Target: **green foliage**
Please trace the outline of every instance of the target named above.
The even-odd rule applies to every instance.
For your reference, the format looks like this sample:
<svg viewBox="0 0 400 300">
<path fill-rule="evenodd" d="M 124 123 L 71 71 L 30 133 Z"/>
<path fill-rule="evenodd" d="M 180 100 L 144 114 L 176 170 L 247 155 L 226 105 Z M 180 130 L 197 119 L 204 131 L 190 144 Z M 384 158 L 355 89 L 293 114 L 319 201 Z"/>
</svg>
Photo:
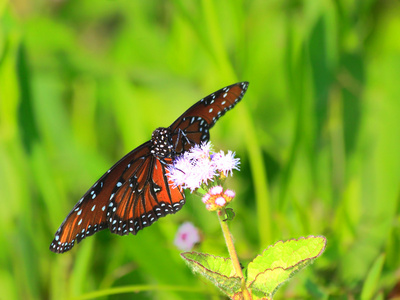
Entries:
<svg viewBox="0 0 400 300">
<path fill-rule="evenodd" d="M 291 240 L 284 242 L 279 242 L 267 248 L 263 253 L 247 265 L 247 276 L 245 276 L 246 286 L 251 292 L 253 299 L 272 299 L 278 288 L 294 274 L 308 265 L 325 251 L 326 241 L 325 237 L 318 237 L 311 236 L 295 240 Z M 231 298 L 237 295 L 241 292 L 241 279 L 237 277 L 231 260 L 202 253 L 192 252 L 187 252 L 181 254 L 191 269 L 200 274 L 209 280 Z"/>
<path fill-rule="evenodd" d="M 231 296 L 240 292 L 241 284 L 241 279 L 234 274 L 236 274 L 231 261 L 229 258 L 225 258 L 219 257 L 204 253 L 191 252 L 187 252 L 181 254 L 184 259 L 189 266 L 193 271 L 198 273 L 212 282 L 216 286 L 228 295 Z"/>
<path fill-rule="evenodd" d="M 285 242 L 279 242 L 267 248 L 261 255 L 256 257 L 248 266 L 247 271 L 247 277 L 248 287 L 254 295 L 260 298 L 272 298 L 276 292 L 279 286 L 289 279 L 297 272 L 306 267 L 322 254 L 326 246 L 326 239 L 320 236 L 318 237 L 310 236 L 305 238 L 301 238 L 297 240 L 289 240 Z"/>
<path fill-rule="evenodd" d="M 369 297 L 382 300 L 399 280 L 400 252 L 400 129 L 400 87 L 398 80 L 400 65 L 400 3 L 394 0 L 282 1 L 218 1 L 212 0 L 190 1 L 83 0 L 77 1 L 0 0 L 0 256 L 0 292 L 5 299 L 69 299 L 99 292 L 102 299 L 131 299 L 133 294 L 122 294 L 125 287 L 139 299 L 207 299 L 217 293 L 190 272 L 172 243 L 180 222 L 190 220 L 202 230 L 204 239 L 198 251 L 227 256 L 217 219 L 212 218 L 198 199 L 188 196 L 187 204 L 178 214 L 164 218 L 135 236 L 120 237 L 104 231 L 86 239 L 69 253 L 56 255 L 47 250 L 53 235 L 69 211 L 91 185 L 119 158 L 149 138 L 155 128 L 171 124 L 185 109 L 204 96 L 231 83 L 246 80 L 251 84 L 242 102 L 218 122 L 210 134 L 215 147 L 234 150 L 242 161 L 241 169 L 227 185 L 237 193 L 233 206 L 236 216 L 231 229 L 241 261 L 248 261 L 273 241 L 314 234 L 326 236 L 330 244 L 319 260 L 279 289 L 274 299 L 328 299 Z"/>
<path fill-rule="evenodd" d="M 235 216 L 235 211 L 234 213 L 233 209 L 229 208 L 227 208 L 223 211 L 225 211 L 225 214 L 224 221 L 231 221 L 233 220 Z"/>
<path fill-rule="evenodd" d="M 376 290 L 378 281 L 381 275 L 382 270 L 384 261 L 386 256 L 382 254 L 377 258 L 368 274 L 364 283 L 361 295 L 361 299 L 364 300 L 368 299 L 372 299 L 374 295 L 374 291 Z"/>
</svg>

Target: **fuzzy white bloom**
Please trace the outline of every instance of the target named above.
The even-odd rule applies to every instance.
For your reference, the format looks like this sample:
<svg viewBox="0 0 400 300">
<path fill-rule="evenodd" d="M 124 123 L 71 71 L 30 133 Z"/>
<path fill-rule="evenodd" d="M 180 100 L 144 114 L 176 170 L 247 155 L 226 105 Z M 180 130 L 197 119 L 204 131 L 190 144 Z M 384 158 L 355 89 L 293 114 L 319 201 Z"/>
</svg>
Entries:
<svg viewBox="0 0 400 300">
<path fill-rule="evenodd" d="M 175 186 L 179 186 L 190 189 L 192 192 L 197 189 L 203 184 L 207 184 L 211 181 L 213 181 L 215 176 L 222 173 L 226 176 L 232 175 L 233 169 L 239 170 L 239 159 L 234 157 L 236 153 L 230 151 L 225 155 L 223 151 L 216 153 L 211 153 L 212 149 L 211 143 L 207 142 L 200 145 L 196 145 L 175 159 L 173 165 L 168 167 L 168 175 L 170 180 Z"/>
<path fill-rule="evenodd" d="M 218 171 L 222 173 L 226 176 L 231 175 L 232 177 L 233 173 L 233 169 L 239 170 L 239 166 L 240 162 L 238 158 L 235 158 L 235 153 L 229 150 L 227 154 L 226 154 L 221 150 L 220 152 L 216 153 L 212 156 L 212 161 Z"/>
</svg>

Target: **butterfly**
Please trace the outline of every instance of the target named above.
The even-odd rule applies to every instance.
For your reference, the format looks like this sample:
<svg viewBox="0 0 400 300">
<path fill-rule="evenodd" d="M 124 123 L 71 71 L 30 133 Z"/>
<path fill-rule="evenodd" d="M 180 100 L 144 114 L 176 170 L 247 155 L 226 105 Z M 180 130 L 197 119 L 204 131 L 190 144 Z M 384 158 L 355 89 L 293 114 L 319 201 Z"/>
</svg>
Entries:
<svg viewBox="0 0 400 300">
<path fill-rule="evenodd" d="M 107 228 L 113 233 L 121 235 L 135 234 L 140 230 L 151 225 L 160 218 L 178 212 L 185 203 L 185 196 L 182 189 L 174 186 L 167 177 L 167 168 L 176 157 L 188 150 L 196 144 L 209 141 L 210 136 L 209 131 L 220 117 L 235 106 L 242 98 L 248 87 L 249 82 L 241 82 L 223 88 L 200 100 L 183 113 L 172 125 L 166 128 L 161 127 L 154 130 L 151 139 L 130 152 L 115 164 L 90 188 L 76 204 L 57 230 L 49 249 L 56 253 L 63 253 L 70 250 L 74 245 L 90 235 Z"/>
</svg>

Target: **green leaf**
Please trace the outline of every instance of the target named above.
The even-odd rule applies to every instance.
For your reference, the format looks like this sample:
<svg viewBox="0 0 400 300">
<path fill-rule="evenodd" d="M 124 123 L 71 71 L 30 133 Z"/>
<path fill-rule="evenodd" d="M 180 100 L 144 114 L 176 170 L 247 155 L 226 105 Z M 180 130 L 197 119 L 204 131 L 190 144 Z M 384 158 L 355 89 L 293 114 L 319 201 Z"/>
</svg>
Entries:
<svg viewBox="0 0 400 300">
<path fill-rule="evenodd" d="M 186 252 L 180 254 L 185 260 L 189 267 L 195 272 L 199 273 L 210 281 L 228 295 L 232 296 L 240 291 L 241 285 L 241 281 L 239 277 L 237 277 L 231 261 L 229 258 L 224 258 L 207 254 L 194 252 Z"/>
<path fill-rule="evenodd" d="M 222 221 L 231 221 L 233 220 L 235 216 L 235 212 L 232 210 L 234 209 L 228 208 L 226 209 L 225 210 L 225 219 Z"/>
<path fill-rule="evenodd" d="M 294 273 L 305 267 L 322 254 L 326 245 L 326 241 L 325 237 L 319 236 L 310 236 L 305 238 L 301 238 L 297 240 L 291 240 L 284 242 L 280 241 L 266 249 L 262 255 L 258 256 L 248 265 L 247 276 L 247 285 L 255 297 L 272 297 L 278 287 L 291 277 Z"/>
<path fill-rule="evenodd" d="M 381 254 L 376 260 L 372 266 L 370 270 L 364 283 L 361 295 L 361 300 L 370 299 L 372 299 L 375 291 L 376 291 L 377 284 L 380 277 L 383 265 L 385 259 L 385 255 Z"/>
</svg>

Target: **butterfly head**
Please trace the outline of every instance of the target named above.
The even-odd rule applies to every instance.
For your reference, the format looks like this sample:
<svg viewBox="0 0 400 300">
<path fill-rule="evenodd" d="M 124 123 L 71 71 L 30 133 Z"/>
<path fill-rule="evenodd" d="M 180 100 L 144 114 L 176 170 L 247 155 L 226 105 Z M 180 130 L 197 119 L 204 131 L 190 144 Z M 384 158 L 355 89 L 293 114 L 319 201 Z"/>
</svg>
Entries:
<svg viewBox="0 0 400 300">
<path fill-rule="evenodd" d="M 152 141 L 151 149 L 151 153 L 158 158 L 167 158 L 172 157 L 174 153 L 175 153 L 171 136 L 171 129 L 167 128 L 160 127 L 153 131 L 152 136 L 151 143 Z"/>
</svg>

